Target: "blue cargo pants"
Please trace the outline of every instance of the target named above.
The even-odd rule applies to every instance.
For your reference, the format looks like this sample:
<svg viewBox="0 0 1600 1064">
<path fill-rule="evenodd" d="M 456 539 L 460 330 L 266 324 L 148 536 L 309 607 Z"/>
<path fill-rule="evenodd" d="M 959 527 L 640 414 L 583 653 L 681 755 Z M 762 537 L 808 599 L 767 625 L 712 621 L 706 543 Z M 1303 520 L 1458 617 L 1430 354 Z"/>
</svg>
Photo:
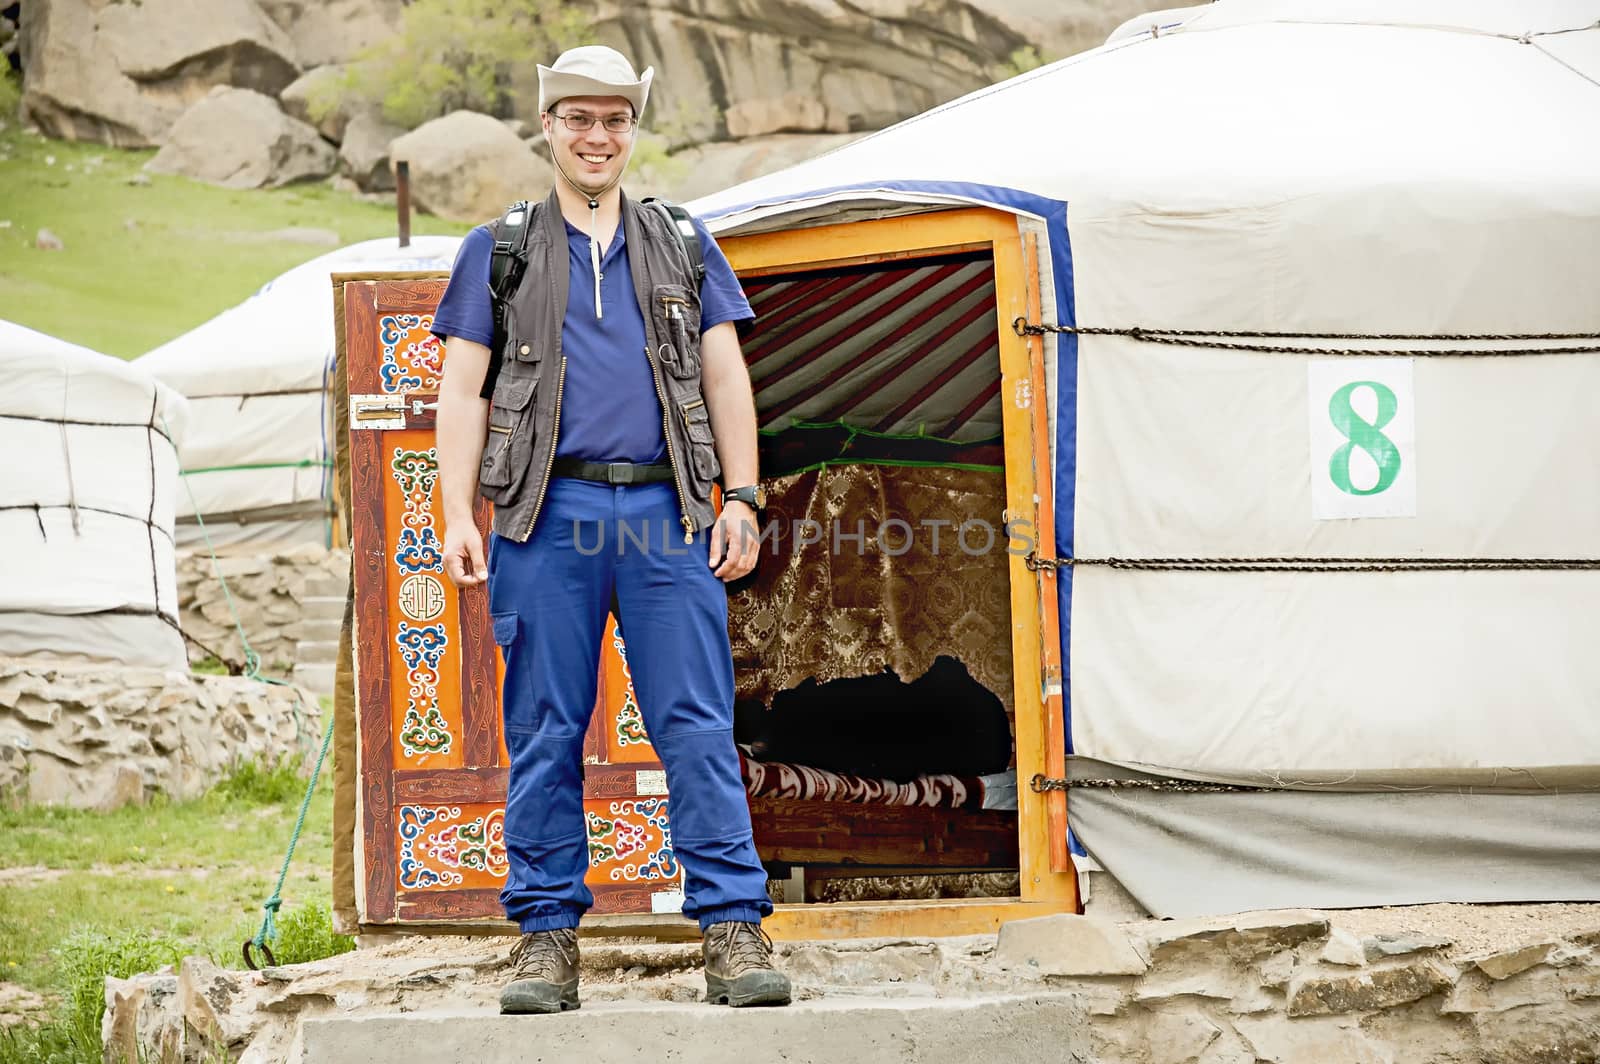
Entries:
<svg viewBox="0 0 1600 1064">
<path fill-rule="evenodd" d="M 671 845 L 685 872 L 684 915 L 705 927 L 728 920 L 757 922 L 772 910 L 753 840 L 748 805 L 732 735 L 733 679 L 725 587 L 708 566 L 708 532 L 684 544 L 675 489 L 670 483 L 619 486 L 558 477 L 550 482 L 536 528 L 525 544 L 492 536 L 489 551 L 489 597 L 494 636 L 506 660 L 502 706 L 510 764 L 505 826 L 509 868 L 500 903 L 523 932 L 575 927 L 594 899 L 583 878 L 588 867 L 587 831 L 582 806 L 582 746 L 597 695 L 597 675 L 606 614 L 615 606 L 624 636 L 629 667 L 649 738 L 667 771 Z"/>
</svg>

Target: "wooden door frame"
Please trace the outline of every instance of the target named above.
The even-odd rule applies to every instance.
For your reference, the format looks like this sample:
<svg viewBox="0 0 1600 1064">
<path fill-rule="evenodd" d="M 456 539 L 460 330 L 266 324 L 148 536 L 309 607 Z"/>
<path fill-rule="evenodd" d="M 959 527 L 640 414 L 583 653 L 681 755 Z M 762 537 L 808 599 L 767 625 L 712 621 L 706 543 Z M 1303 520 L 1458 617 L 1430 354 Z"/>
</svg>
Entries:
<svg viewBox="0 0 1600 1064">
<path fill-rule="evenodd" d="M 825 268 L 890 262 L 975 251 L 993 256 L 1008 520 L 1026 520 L 1039 557 L 1054 558 L 1053 482 L 1043 341 L 1019 336 L 1011 326 L 1014 319 L 1040 320 L 1039 257 L 1035 234 L 1022 232 L 1017 215 L 989 208 L 962 208 L 901 217 L 722 238 L 718 242 L 736 272 L 746 278 Z M 1037 774 L 1058 778 L 1064 774 L 1065 741 L 1056 580 L 1052 569 L 1029 570 L 1025 556 L 1009 554 L 1018 800 L 1020 897 L 992 899 L 779 905 L 764 925 L 775 939 L 802 939 L 989 933 L 1007 920 L 1079 909 L 1076 875 L 1067 851 L 1065 794 L 1035 792 L 1025 783 Z"/>
</svg>

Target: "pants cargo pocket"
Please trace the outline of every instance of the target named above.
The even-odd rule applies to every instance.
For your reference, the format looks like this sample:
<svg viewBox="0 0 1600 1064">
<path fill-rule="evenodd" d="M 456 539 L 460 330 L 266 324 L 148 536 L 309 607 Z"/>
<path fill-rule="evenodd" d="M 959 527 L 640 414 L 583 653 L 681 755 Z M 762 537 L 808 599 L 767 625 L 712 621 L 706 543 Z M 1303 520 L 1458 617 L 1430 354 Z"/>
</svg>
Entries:
<svg viewBox="0 0 1600 1064">
<path fill-rule="evenodd" d="M 515 748 L 537 731 L 537 715 L 531 680 L 531 664 L 527 659 L 527 649 L 522 638 L 520 616 L 514 611 L 491 614 L 493 638 L 502 655 L 505 676 L 502 697 L 502 708 L 504 731 L 509 752 L 515 757 Z"/>
</svg>

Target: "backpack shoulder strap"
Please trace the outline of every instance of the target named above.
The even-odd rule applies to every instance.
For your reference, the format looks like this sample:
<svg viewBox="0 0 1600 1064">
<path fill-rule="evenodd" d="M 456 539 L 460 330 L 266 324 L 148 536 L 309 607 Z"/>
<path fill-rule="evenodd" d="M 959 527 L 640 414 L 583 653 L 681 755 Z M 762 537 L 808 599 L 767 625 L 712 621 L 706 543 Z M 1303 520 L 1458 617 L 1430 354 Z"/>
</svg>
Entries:
<svg viewBox="0 0 1600 1064">
<path fill-rule="evenodd" d="M 706 273 L 703 252 L 698 234 L 694 226 L 692 216 L 680 205 L 659 197 L 649 197 L 639 201 L 644 205 L 658 211 L 665 219 L 676 234 L 688 260 L 696 292 L 700 287 Z"/>
<path fill-rule="evenodd" d="M 502 217 L 490 224 L 490 231 L 494 238 L 489 275 L 489 286 L 492 303 L 494 331 L 489 364 L 480 393 L 483 398 L 491 398 L 499 372 L 501 353 L 505 343 L 505 307 L 517 290 L 527 265 L 527 237 L 533 226 L 536 208 L 524 199 L 512 204 Z"/>
</svg>

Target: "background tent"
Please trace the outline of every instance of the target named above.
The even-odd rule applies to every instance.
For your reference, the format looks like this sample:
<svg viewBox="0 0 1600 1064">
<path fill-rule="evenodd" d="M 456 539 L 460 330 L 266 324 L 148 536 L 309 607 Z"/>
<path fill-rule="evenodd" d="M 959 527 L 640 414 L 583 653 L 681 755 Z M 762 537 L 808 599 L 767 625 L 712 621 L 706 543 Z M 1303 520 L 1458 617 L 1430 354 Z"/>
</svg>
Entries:
<svg viewBox="0 0 1600 1064">
<path fill-rule="evenodd" d="M 750 234 L 975 204 L 1008 210 L 1045 239 L 1043 322 L 1076 330 L 1048 336 L 1058 557 L 1077 559 L 1058 576 L 1070 775 L 1134 784 L 1071 791 L 1075 840 L 1160 916 L 1303 905 L 1596 898 L 1594 823 L 1600 814 L 1600 662 L 1581 638 L 1600 603 L 1600 477 L 1600 139 L 1588 135 L 1600 110 L 1600 3 L 1221 1 L 958 100 L 806 163 L 689 204 L 719 234 Z M 830 291 L 817 342 L 772 355 L 755 377 L 763 429 L 830 414 L 884 366 L 847 370 L 863 349 L 821 350 L 828 336 L 888 310 L 880 284 Z M 912 367 L 936 390 L 963 349 Z M 1198 792 L 1136 786 L 1171 779 L 1202 781 Z M 927 306 L 929 330 L 961 312 Z"/>
<path fill-rule="evenodd" d="M 0 539 L 6 546 L 0 592 L 0 655 L 61 657 L 188 670 L 177 618 L 173 536 L 178 442 L 185 428 L 188 407 L 182 397 L 127 362 L 0 320 L 0 360 L 6 367 L 9 386 L 0 395 L 0 440 L 10 460 L 0 483 Z"/>
<path fill-rule="evenodd" d="M 184 479 L 178 492 L 179 544 L 198 545 L 202 537 L 194 516 L 197 509 L 214 546 L 273 547 L 303 542 L 328 543 L 330 524 L 331 456 L 328 376 L 333 358 L 334 319 L 330 281 L 332 273 L 363 270 L 407 271 L 449 269 L 461 240 L 454 237 L 422 236 L 403 249 L 393 238 L 362 242 L 311 260 L 270 282 L 248 300 L 139 358 L 136 364 L 189 398 L 193 417 L 180 454 Z"/>
</svg>

